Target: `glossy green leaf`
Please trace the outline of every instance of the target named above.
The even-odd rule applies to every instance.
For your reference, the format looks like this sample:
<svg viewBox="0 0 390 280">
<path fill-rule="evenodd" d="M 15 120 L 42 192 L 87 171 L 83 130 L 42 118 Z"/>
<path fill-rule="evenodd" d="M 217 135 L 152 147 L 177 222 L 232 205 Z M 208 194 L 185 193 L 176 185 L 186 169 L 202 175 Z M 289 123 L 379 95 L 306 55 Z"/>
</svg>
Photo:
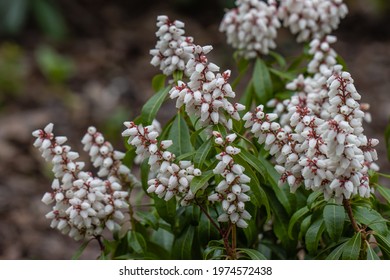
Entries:
<svg viewBox="0 0 390 280">
<path fill-rule="evenodd" d="M 267 180 L 271 186 L 276 195 L 276 196 L 287 212 L 288 214 L 292 214 L 292 213 L 294 202 L 296 198 L 294 194 L 291 194 L 290 190 L 287 184 L 285 184 L 279 187 L 278 183 L 280 176 L 275 169 L 272 164 L 259 154 L 259 158 L 258 158 L 264 167 L 266 171 L 267 176 Z"/>
<path fill-rule="evenodd" d="M 270 67 L 269 72 L 278 77 L 282 80 L 286 80 L 286 82 L 293 81 L 296 76 L 294 74 L 287 72 L 281 71 Z"/>
<path fill-rule="evenodd" d="M 249 259 L 254 260 L 265 260 L 267 259 L 262 253 L 258 251 L 253 249 L 243 248 L 237 248 L 237 252 L 238 252 L 247 256 Z"/>
<path fill-rule="evenodd" d="M 390 189 L 388 188 L 386 188 L 378 184 L 376 184 L 376 188 L 381 195 L 382 195 L 384 199 L 385 198 L 388 203 L 390 203 Z"/>
<path fill-rule="evenodd" d="M 198 229 L 199 238 L 201 243 L 205 243 L 207 244 L 209 240 L 213 240 L 214 239 L 219 238 L 219 232 L 216 228 L 211 222 L 209 218 L 207 217 L 205 213 L 201 212 L 199 224 Z M 204 205 L 203 208 L 207 211 L 208 215 L 216 221 L 217 219 L 217 215 L 213 209 L 207 205 Z"/>
<path fill-rule="evenodd" d="M 266 169 L 263 165 L 262 161 L 261 161 L 255 156 L 250 153 L 244 149 L 241 149 L 241 151 L 238 155 L 238 157 L 243 158 L 241 159 L 245 161 L 255 170 L 264 178 L 266 178 Z"/>
<path fill-rule="evenodd" d="M 255 65 L 253 74 L 252 78 L 254 89 L 255 94 L 257 98 L 258 103 L 265 104 L 273 97 L 273 88 L 270 73 L 267 66 L 264 61 L 260 58 L 257 58 Z"/>
<path fill-rule="evenodd" d="M 165 201 L 165 200 L 156 196 L 154 199 L 155 206 L 158 213 L 161 218 L 165 221 L 172 225 L 175 221 L 176 215 L 176 201 L 174 198 L 169 200 L 170 201 Z"/>
<path fill-rule="evenodd" d="M 183 76 L 184 72 L 180 70 L 176 70 L 175 72 L 174 70 L 173 77 L 175 82 L 177 82 L 183 79 Z"/>
<path fill-rule="evenodd" d="M 250 111 L 251 110 L 251 106 L 253 102 L 253 98 L 255 94 L 254 92 L 254 88 L 252 80 L 251 80 L 246 87 L 244 92 L 241 97 L 239 101 L 239 103 L 244 105 L 246 107 L 246 111 Z"/>
<path fill-rule="evenodd" d="M 326 230 L 330 237 L 333 241 L 338 241 L 341 236 L 344 228 L 345 212 L 344 207 L 340 205 L 330 204 L 329 204 L 324 207 L 323 216 L 325 224 Z"/>
<path fill-rule="evenodd" d="M 151 195 L 147 192 L 148 186 L 149 188 L 148 181 L 149 177 L 150 167 L 148 163 L 148 159 L 145 159 L 142 163 L 140 167 L 141 175 L 141 180 L 142 188 L 146 194 Z"/>
<path fill-rule="evenodd" d="M 182 233 L 179 237 L 175 238 L 173 245 L 172 252 L 172 257 L 173 259 L 182 260 L 191 260 L 192 258 L 192 248 L 195 232 L 195 227 L 191 226 L 188 226 Z"/>
<path fill-rule="evenodd" d="M 342 255 L 342 259 L 347 260 L 357 260 L 359 257 L 361 246 L 361 233 L 359 232 L 357 233 L 355 233 L 353 237 L 345 243 L 345 247 L 344 247 Z"/>
<path fill-rule="evenodd" d="M 284 57 L 280 54 L 274 51 L 270 51 L 269 53 L 270 57 L 271 55 L 279 65 L 279 66 L 283 68 L 286 67 L 287 63 Z"/>
<path fill-rule="evenodd" d="M 166 79 L 166 75 L 162 74 L 158 74 L 154 76 L 152 80 L 152 87 L 155 92 L 157 92 L 164 89 Z"/>
<path fill-rule="evenodd" d="M 367 260 L 380 260 L 379 256 L 377 254 L 371 246 L 369 242 L 366 240 L 365 240 L 367 248 L 366 252 L 367 256 Z"/>
<path fill-rule="evenodd" d="M 212 147 L 213 147 L 212 138 L 210 138 L 205 142 L 198 148 L 194 157 L 194 162 L 197 167 L 201 168 L 205 162 L 210 152 Z"/>
<path fill-rule="evenodd" d="M 383 235 L 379 233 L 374 233 L 374 236 L 380 249 L 381 249 L 383 255 L 385 259 L 390 259 L 390 234 L 384 235 Z"/>
<path fill-rule="evenodd" d="M 305 237 L 305 241 L 306 247 L 309 252 L 310 255 L 314 255 L 317 251 L 319 242 L 322 234 L 325 229 L 325 224 L 323 219 L 318 219 L 309 227 L 306 233 Z"/>
<path fill-rule="evenodd" d="M 209 170 L 205 172 L 200 176 L 194 177 L 191 182 L 190 184 L 190 188 L 192 192 L 192 193 L 196 194 L 196 192 L 204 187 L 205 187 L 208 182 L 214 175 L 214 174 L 212 170 Z"/>
<path fill-rule="evenodd" d="M 353 214 L 357 222 L 361 224 L 369 226 L 372 230 L 381 234 L 385 235 L 388 233 L 387 220 L 382 217 L 378 212 L 373 209 L 361 206 L 353 206 Z"/>
<path fill-rule="evenodd" d="M 190 140 L 190 134 L 188 126 L 181 114 L 177 114 L 177 115 L 171 127 L 167 138 L 173 141 L 173 145 L 169 147 L 169 151 L 173 153 L 177 156 L 179 156 L 186 153 L 192 152 L 193 150 Z"/>
<path fill-rule="evenodd" d="M 146 242 L 144 238 L 139 232 L 133 231 L 129 231 L 127 234 L 127 238 L 128 244 L 134 251 L 135 252 L 139 254 L 146 252 L 147 246 Z"/>
<path fill-rule="evenodd" d="M 331 252 L 329 254 L 326 258 L 326 260 L 339 260 L 341 258 L 344 248 L 345 247 L 347 242 L 344 242 L 338 246 Z"/>
<path fill-rule="evenodd" d="M 302 220 L 300 227 L 300 229 L 298 237 L 300 239 L 302 239 L 304 235 L 305 236 L 307 231 L 311 224 L 312 219 L 312 215 L 310 215 L 306 217 Z"/>
<path fill-rule="evenodd" d="M 251 182 L 247 183 L 251 188 L 251 193 L 248 195 L 250 195 L 251 201 L 255 206 L 260 207 L 263 205 L 266 209 L 267 215 L 267 221 L 271 216 L 271 211 L 270 206 L 267 195 L 262 186 L 261 186 L 256 174 L 252 169 L 251 165 L 249 163 L 246 159 L 245 155 L 247 152 L 242 149 L 240 153 L 234 157 L 235 162 L 239 164 L 245 168 L 245 174 L 251 178 Z"/>
<path fill-rule="evenodd" d="M 293 230 L 296 223 L 297 223 L 306 216 L 306 215 L 310 213 L 309 208 L 306 206 L 294 213 L 290 220 L 288 227 L 288 234 L 291 239 L 293 239 Z"/>
<path fill-rule="evenodd" d="M 152 122 L 156 117 L 158 111 L 169 93 L 170 87 L 166 87 L 158 92 L 154 95 L 146 102 L 142 108 L 141 113 L 141 120 L 142 124 L 146 125 L 150 125 Z"/>
</svg>

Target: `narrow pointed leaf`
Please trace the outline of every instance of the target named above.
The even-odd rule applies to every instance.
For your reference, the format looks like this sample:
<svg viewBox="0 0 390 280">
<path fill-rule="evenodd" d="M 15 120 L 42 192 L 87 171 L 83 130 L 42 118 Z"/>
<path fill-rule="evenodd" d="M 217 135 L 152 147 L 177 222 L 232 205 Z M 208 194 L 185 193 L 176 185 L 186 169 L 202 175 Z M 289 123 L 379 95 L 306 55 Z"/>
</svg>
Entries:
<svg viewBox="0 0 390 280">
<path fill-rule="evenodd" d="M 361 245 L 361 234 L 362 233 L 358 232 L 348 241 L 347 241 L 343 250 L 342 257 L 342 259 L 347 260 L 357 260 L 359 257 Z"/>
<path fill-rule="evenodd" d="M 166 79 L 166 75 L 162 74 L 157 74 L 159 75 L 154 76 L 152 80 L 152 87 L 155 92 L 157 92 L 164 89 Z"/>
<path fill-rule="evenodd" d="M 141 121 L 144 125 L 148 125 L 152 123 L 152 122 L 156 117 L 156 115 L 161 106 L 169 93 L 170 87 L 166 87 L 158 92 L 147 101 L 144 105 L 141 111 Z"/>
<path fill-rule="evenodd" d="M 200 146 L 195 155 L 194 159 L 194 163 L 200 168 L 202 167 L 210 152 L 213 145 L 212 142 L 212 138 L 210 138 Z"/>
<path fill-rule="evenodd" d="M 134 251 L 136 253 L 141 254 L 146 252 L 147 245 L 145 240 L 143 236 L 138 232 L 134 231 L 129 231 L 127 236 L 128 244 Z"/>
<path fill-rule="evenodd" d="M 380 260 L 379 256 L 377 254 L 370 245 L 368 241 L 366 240 L 367 249 L 366 254 L 367 252 L 367 260 Z"/>
<path fill-rule="evenodd" d="M 387 236 L 377 233 L 374 233 L 375 238 L 383 254 L 385 259 L 390 259 L 390 237 L 389 233 Z"/>
<path fill-rule="evenodd" d="M 196 194 L 197 191 L 203 188 L 214 175 L 213 171 L 211 170 L 209 170 L 205 172 L 200 176 L 194 177 L 191 182 L 190 185 L 190 186 L 192 193 Z"/>
<path fill-rule="evenodd" d="M 256 96 L 259 103 L 264 104 L 269 100 L 272 98 L 273 90 L 272 82 L 271 78 L 270 73 L 267 66 L 264 61 L 260 58 L 257 58 L 255 65 L 252 79 Z"/>
<path fill-rule="evenodd" d="M 334 249 L 326 258 L 326 260 L 338 260 L 340 259 L 343 252 L 344 248 L 346 244 L 346 242 L 345 242 L 341 244 Z"/>
<path fill-rule="evenodd" d="M 294 213 L 290 220 L 288 227 L 288 234 L 291 239 L 294 239 L 293 234 L 294 225 L 300 221 L 302 219 L 308 214 L 310 213 L 309 208 L 306 206 Z"/>
<path fill-rule="evenodd" d="M 381 216 L 378 212 L 373 209 L 361 206 L 354 206 L 353 209 L 353 214 L 356 220 L 361 224 L 369 226 L 372 230 L 381 234 L 386 235 L 388 231 L 387 223 L 388 221 Z"/>
<path fill-rule="evenodd" d="M 172 257 L 173 259 L 182 260 L 188 260 L 192 259 L 192 248 L 195 232 L 195 228 L 192 226 L 188 226 L 179 237 L 177 237 L 174 241 L 172 251 Z"/>
<path fill-rule="evenodd" d="M 326 230 L 333 241 L 337 241 L 341 237 L 343 230 L 344 227 L 345 213 L 344 207 L 340 205 L 329 204 L 324 207 L 323 216 L 326 228 Z"/>
<path fill-rule="evenodd" d="M 173 198 L 168 201 L 166 201 L 163 199 L 156 196 L 154 199 L 155 206 L 158 213 L 161 218 L 168 223 L 172 225 L 175 221 L 176 213 L 176 200 Z"/>
<path fill-rule="evenodd" d="M 322 234 L 325 229 L 325 224 L 323 219 L 318 219 L 310 226 L 306 233 L 305 238 L 306 247 L 308 250 L 310 255 L 314 255 L 316 253 L 320 239 Z"/>
<path fill-rule="evenodd" d="M 188 126 L 186 122 L 183 117 L 179 114 L 178 113 L 170 129 L 170 131 L 167 138 L 173 141 L 173 145 L 169 147 L 169 151 L 173 153 L 177 156 L 179 156 L 183 154 L 191 152 L 193 149 L 190 140 L 190 134 Z"/>
<path fill-rule="evenodd" d="M 237 251 L 242 254 L 244 254 L 252 260 L 265 260 L 267 259 L 263 254 L 256 250 L 252 249 L 242 248 L 238 248 Z"/>
</svg>

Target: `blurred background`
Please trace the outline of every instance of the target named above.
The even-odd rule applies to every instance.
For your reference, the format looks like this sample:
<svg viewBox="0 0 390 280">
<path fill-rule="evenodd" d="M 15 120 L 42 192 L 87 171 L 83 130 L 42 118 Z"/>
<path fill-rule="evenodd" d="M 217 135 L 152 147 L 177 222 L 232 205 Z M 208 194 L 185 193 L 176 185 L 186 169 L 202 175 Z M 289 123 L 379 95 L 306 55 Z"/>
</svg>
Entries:
<svg viewBox="0 0 390 280">
<path fill-rule="evenodd" d="M 69 144 L 86 159 L 79 141 L 89 125 L 95 125 L 111 141 L 118 150 L 124 150 L 121 134 L 123 121 L 130 120 L 139 114 L 141 106 L 152 94 L 151 78 L 160 71 L 150 65 L 149 49 L 153 48 L 155 43 L 155 20 L 157 15 L 165 14 L 174 19 L 180 19 L 186 23 L 186 34 L 194 37 L 196 44 L 213 44 L 212 60 L 225 69 L 232 69 L 235 76 L 235 65 L 231 58 L 233 50 L 226 45 L 224 35 L 217 31 L 225 9 L 233 6 L 234 1 L 218 0 L 126 0 L 0 0 L 0 259 L 70 259 L 80 244 L 52 229 L 44 216 L 50 209 L 40 201 L 44 192 L 49 191 L 52 179 L 50 168 L 32 146 L 33 140 L 30 132 L 51 122 L 55 124 L 55 134 L 67 136 Z M 365 127 L 367 136 L 380 139 L 379 151 L 381 171 L 390 174 L 390 167 L 386 155 L 384 132 L 390 117 L 390 0 L 351 0 L 347 2 L 350 12 L 337 31 L 338 41 L 335 46 L 336 51 L 344 58 L 364 101 L 371 104 L 372 123 Z M 289 55 L 292 48 L 301 48 L 287 32 L 281 32 L 279 52 Z M 94 260 L 98 255 L 98 245 L 92 242 L 81 258 Z M 160 117 L 162 121 L 174 114 L 173 110 L 162 110 Z"/>
</svg>

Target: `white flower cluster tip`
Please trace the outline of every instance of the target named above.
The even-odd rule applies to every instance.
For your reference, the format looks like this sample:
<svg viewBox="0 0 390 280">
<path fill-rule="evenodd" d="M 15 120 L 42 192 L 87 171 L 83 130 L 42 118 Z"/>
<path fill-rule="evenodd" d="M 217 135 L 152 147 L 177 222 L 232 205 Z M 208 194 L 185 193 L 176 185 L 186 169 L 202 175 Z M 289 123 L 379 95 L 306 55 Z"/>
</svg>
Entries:
<svg viewBox="0 0 390 280">
<path fill-rule="evenodd" d="M 173 143 L 171 140 L 163 140 L 159 144 L 157 138 L 159 134 L 153 125 L 144 127 L 141 125 L 137 125 L 133 122 L 124 122 L 127 129 L 123 131 L 122 136 L 129 137 L 128 143 L 136 147 L 136 153 L 144 158 L 142 159 L 148 158 L 148 163 L 151 167 L 151 171 L 156 173 L 155 178 L 150 179 L 148 182 L 149 187 L 147 190 L 148 193 L 155 193 L 158 197 L 163 198 L 167 201 L 176 196 L 181 200 L 181 206 L 187 206 L 193 200 L 194 196 L 190 188 L 190 184 L 194 176 L 199 176 L 203 173 L 198 169 L 189 161 L 180 161 L 175 164 L 175 154 L 174 154 L 167 150 Z"/>
<path fill-rule="evenodd" d="M 33 136 L 37 138 L 33 145 L 40 150 L 45 160 L 53 164 L 53 170 L 55 177 L 51 187 L 53 192 L 48 192 L 43 196 L 42 201 L 46 204 L 56 203 L 46 217 L 52 220 L 51 227 L 56 228 L 64 234 L 67 234 L 76 240 L 80 240 L 87 237 L 96 236 L 100 235 L 105 227 L 112 231 L 119 230 L 125 217 L 121 210 L 129 206 L 126 200 L 128 196 L 128 192 L 122 190 L 121 181 L 115 174 L 126 174 L 128 171 L 115 162 L 120 160 L 121 155 L 112 151 L 112 156 L 118 158 L 109 167 L 106 159 L 111 157 L 104 157 L 102 164 L 106 162 L 105 167 L 108 171 L 103 171 L 104 175 L 111 175 L 105 180 L 93 177 L 91 173 L 82 171 L 85 164 L 80 161 L 74 161 L 79 157 L 78 153 L 71 151 L 70 146 L 64 145 L 68 138 L 61 136 L 55 137 L 52 132 L 53 128 L 53 124 L 49 123 L 43 130 L 39 129 L 33 132 Z M 99 151 L 103 149 L 111 144 L 107 144 L 99 148 Z M 84 138 L 84 143 L 91 139 Z M 94 136 L 97 132 L 94 129 Z M 93 132 L 90 127 L 89 132 Z"/>
<path fill-rule="evenodd" d="M 281 25 L 277 15 L 277 6 L 275 0 L 268 0 L 268 3 L 256 0 L 237 0 L 236 3 L 237 8 L 232 9 L 225 14 L 219 28 L 220 32 L 225 32 L 227 37 L 227 42 L 237 49 L 240 55 L 248 59 L 256 57 L 259 53 L 264 54 L 268 54 L 269 50 L 276 47 L 275 39 L 277 35 L 277 30 Z"/>
<path fill-rule="evenodd" d="M 161 71 L 166 75 L 171 75 L 176 70 L 185 70 L 185 65 L 192 56 L 190 53 L 186 53 L 183 48 L 189 46 L 193 46 L 193 38 L 184 36 L 184 23 L 178 20 L 172 21 L 166 15 L 157 16 L 157 27 L 159 28 L 155 35 L 159 38 L 154 49 L 149 52 L 153 57 L 150 63 L 154 66 L 159 66 Z"/>
<path fill-rule="evenodd" d="M 297 41 L 300 42 L 311 40 L 316 36 L 322 37 L 327 34 L 330 34 L 333 30 L 337 28 L 340 22 L 340 19 L 344 18 L 348 12 L 348 8 L 343 2 L 343 0 L 281 0 L 279 8 L 279 16 L 282 21 L 284 26 L 290 28 L 290 30 L 293 34 L 297 34 Z"/>
<path fill-rule="evenodd" d="M 245 209 L 245 202 L 249 201 L 250 197 L 246 194 L 251 188 L 246 184 L 250 182 L 250 178 L 245 174 L 244 175 L 245 168 L 234 161 L 233 156 L 240 153 L 240 149 L 232 145 L 232 142 L 236 139 L 237 135 L 235 134 L 229 134 L 224 140 L 219 132 L 214 131 L 213 134 L 215 138 L 215 143 L 224 149 L 216 157 L 219 162 L 213 171 L 214 173 L 222 176 L 223 178 L 216 187 L 214 192 L 207 199 L 212 202 L 218 201 L 222 203 L 222 208 L 225 212 L 218 217 L 218 222 L 226 222 L 230 221 L 238 227 L 245 228 L 249 225 L 246 221 L 252 217 Z"/>
<path fill-rule="evenodd" d="M 206 126 L 212 124 L 221 124 L 232 130 L 232 119 L 241 120 L 238 112 L 245 109 L 244 105 L 237 103 L 233 104 L 226 98 L 234 98 L 235 94 L 231 86 L 228 82 L 231 72 L 228 70 L 222 73 L 218 73 L 219 67 L 213 63 L 209 62 L 206 55 L 212 50 L 212 46 L 193 46 L 191 47 L 186 47 L 185 51 L 192 53 L 194 57 L 190 59 L 186 66 L 187 72 L 190 77 L 190 81 L 186 83 L 179 81 L 177 86 L 173 87 L 169 92 L 171 100 L 177 98 L 176 107 L 179 108 L 184 105 L 188 114 L 200 117 L 201 125 Z"/>
<path fill-rule="evenodd" d="M 277 31 L 283 21 L 284 27 L 288 27 L 293 34 L 297 34 L 297 42 L 311 41 L 316 38 L 321 38 L 330 33 L 339 26 L 340 20 L 345 17 L 348 12 L 347 6 L 343 2 L 343 0 L 282 0 L 278 1 L 272 0 L 263 1 L 255 0 L 236 0 L 236 8 L 226 12 L 220 25 L 220 31 L 226 33 L 227 38 L 227 42 L 237 49 L 239 54 L 248 59 L 256 57 L 259 54 L 268 54 L 270 49 L 276 48 L 275 40 L 277 36 Z"/>
</svg>

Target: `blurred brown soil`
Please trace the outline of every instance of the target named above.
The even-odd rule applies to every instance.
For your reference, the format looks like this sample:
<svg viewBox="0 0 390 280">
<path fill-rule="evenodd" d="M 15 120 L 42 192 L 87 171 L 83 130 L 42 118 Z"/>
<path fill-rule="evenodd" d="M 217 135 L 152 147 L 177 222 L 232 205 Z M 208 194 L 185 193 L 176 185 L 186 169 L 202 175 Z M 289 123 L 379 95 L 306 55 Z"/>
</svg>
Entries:
<svg viewBox="0 0 390 280">
<path fill-rule="evenodd" d="M 134 9 L 120 1 L 90 1 L 64 1 L 62 3 L 72 31 L 69 39 L 57 46 L 59 52 L 72 58 L 76 64 L 77 72 L 65 86 L 49 84 L 39 71 L 32 58 L 38 45 L 46 40 L 33 29 L 27 31 L 19 43 L 24 47 L 29 68 L 27 79 L 23 93 L 6 99 L 6 104 L 0 111 L 0 259 L 70 259 L 80 244 L 50 228 L 44 216 L 50 209 L 40 201 L 43 194 L 49 190 L 52 178 L 50 172 L 51 166 L 47 165 L 32 146 L 32 131 L 50 122 L 55 124 L 55 134 L 67 136 L 70 145 L 86 159 L 79 142 L 88 126 L 93 125 L 102 130 L 106 129 L 116 132 L 109 135 L 118 149 L 124 150 L 120 134 L 123 121 L 132 119 L 139 113 L 143 103 L 152 95 L 151 78 L 159 71 L 150 65 L 149 49 L 155 46 L 155 19 L 158 14 L 165 14 L 186 22 L 186 33 L 194 36 L 198 44 L 213 44 L 212 60 L 224 68 L 235 67 L 229 59 L 232 50 L 226 46 L 224 36 L 217 31 L 221 13 L 213 19 L 210 13 L 206 15 L 209 23 L 199 12 L 196 17 L 187 12 L 183 14 L 171 9 L 161 1 L 148 1 Z M 389 22 L 377 22 L 373 16 L 360 14 L 355 11 L 349 18 L 345 19 L 337 33 L 339 42 L 334 47 L 345 59 L 364 101 L 371 104 L 372 123 L 366 126 L 366 135 L 380 139 L 378 150 L 382 171 L 389 173 L 390 169 L 384 144 L 383 132 L 390 118 L 390 47 Z M 83 255 L 83 259 L 95 259 L 99 253 L 98 244 L 92 242 Z M 159 117 L 164 120 L 173 115 L 175 110 L 169 104 Z M 152 9 L 149 2 L 154 4 Z"/>
</svg>

